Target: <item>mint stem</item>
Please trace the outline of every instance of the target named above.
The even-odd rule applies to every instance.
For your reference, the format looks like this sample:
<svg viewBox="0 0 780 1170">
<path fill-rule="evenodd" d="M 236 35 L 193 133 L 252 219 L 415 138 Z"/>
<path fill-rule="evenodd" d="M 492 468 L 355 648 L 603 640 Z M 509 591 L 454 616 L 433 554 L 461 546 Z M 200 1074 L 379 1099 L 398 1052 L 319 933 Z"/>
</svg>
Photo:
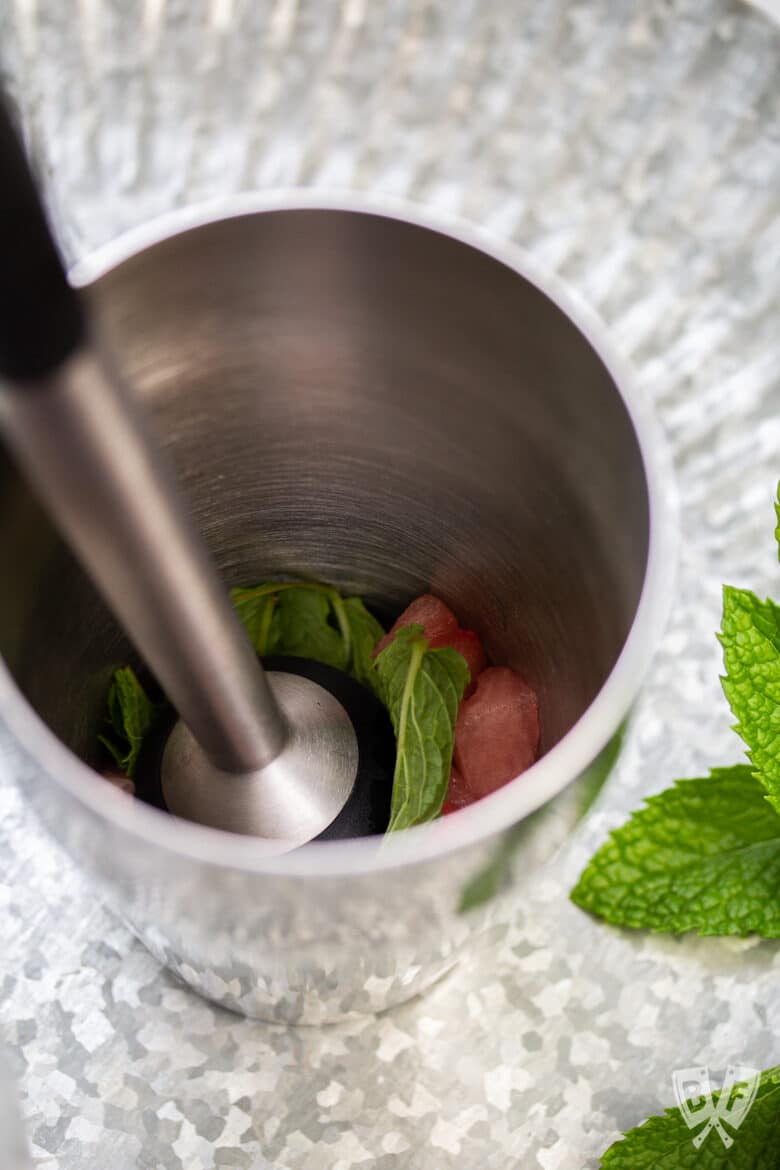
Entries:
<svg viewBox="0 0 780 1170">
<path fill-rule="evenodd" d="M 257 637 L 257 651 L 260 657 L 264 657 L 267 654 L 269 634 L 274 611 L 278 603 L 278 596 L 272 593 L 262 615 Z"/>
<path fill-rule="evenodd" d="M 334 589 L 329 589 L 329 597 L 344 641 L 345 661 L 347 665 L 347 670 L 352 665 L 351 660 L 352 651 L 351 640 L 351 629 L 347 614 L 340 594 Z"/>
</svg>

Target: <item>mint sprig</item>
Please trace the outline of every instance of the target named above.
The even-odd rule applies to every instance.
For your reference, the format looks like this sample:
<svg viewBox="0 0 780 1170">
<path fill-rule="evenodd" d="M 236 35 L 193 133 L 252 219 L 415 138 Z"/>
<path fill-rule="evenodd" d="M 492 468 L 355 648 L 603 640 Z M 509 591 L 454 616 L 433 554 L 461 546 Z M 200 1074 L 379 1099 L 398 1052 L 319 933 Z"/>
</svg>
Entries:
<svg viewBox="0 0 780 1170">
<path fill-rule="evenodd" d="M 780 938 L 780 819 L 767 802 L 762 785 L 755 779 L 748 764 L 713 770 L 709 777 L 678 781 L 672 788 L 648 799 L 644 808 L 634 813 L 628 823 L 616 830 L 589 863 L 571 894 L 574 903 L 613 924 L 676 933 L 695 931 L 701 935 L 745 935 L 756 933 L 769 938 Z"/>
<path fill-rule="evenodd" d="M 750 591 L 726 586 L 724 590 L 721 641 L 726 672 L 721 684 L 737 721 L 736 728 L 747 746 L 750 763 L 712 771 L 710 777 L 677 782 L 675 786 L 653 797 L 618 830 L 589 862 L 571 895 L 576 905 L 616 925 L 676 933 L 695 931 L 702 935 L 758 935 L 768 938 L 780 937 L 780 784 L 780 607 L 771 600 L 762 601 Z M 780 493 L 775 507 L 780 531 Z"/>
<path fill-rule="evenodd" d="M 780 813 L 780 609 L 771 601 L 761 601 L 750 591 L 728 587 L 724 587 L 722 629 L 720 640 L 723 647 L 726 675 L 722 681 L 724 691 L 737 721 L 736 729 L 747 745 L 750 759 L 776 811 Z"/>
<path fill-rule="evenodd" d="M 736 728 L 747 746 L 750 763 L 712 770 L 709 777 L 678 781 L 672 788 L 649 798 L 591 859 L 570 896 L 578 906 L 616 925 L 677 933 L 696 931 L 702 935 L 756 935 L 780 938 L 780 760 L 780 608 L 772 600 L 762 601 L 748 590 L 724 587 L 721 640 L 726 671 L 722 686 L 737 721 Z M 729 1133 L 728 1116 L 721 1122 L 732 1140 L 730 1147 L 710 1135 L 705 1144 L 695 1145 L 690 1124 L 679 1109 L 670 1109 L 627 1133 L 604 1153 L 601 1170 L 780 1170 L 780 1069 L 763 1072 L 754 1102 L 740 1129 Z M 780 489 L 778 485 L 775 534 L 780 558 Z"/>
<path fill-rule="evenodd" d="M 394 639 L 377 657 L 376 663 L 383 699 L 390 713 L 396 734 L 396 761 L 388 832 L 427 822 L 439 815 L 446 793 L 450 775 L 454 738 L 454 727 L 459 705 L 470 676 L 465 659 L 452 648 L 429 649 L 422 626 L 413 625 L 399 630 Z"/>
<path fill-rule="evenodd" d="M 254 586 L 233 588 L 231 599 L 257 653 L 262 657 L 275 654 L 309 658 L 346 670 L 360 682 L 377 691 L 377 677 L 371 655 L 384 630 L 358 597 L 342 598 L 336 589 L 318 582 L 263 582 Z"/>
<path fill-rule="evenodd" d="M 108 726 L 106 733 L 99 736 L 99 740 L 108 750 L 124 773 L 130 778 L 134 776 L 139 756 L 144 740 L 165 708 L 165 704 L 155 704 L 149 698 L 132 668 L 128 666 L 117 669 L 114 673 L 108 694 L 106 719 Z"/>
<path fill-rule="evenodd" d="M 360 598 L 350 596 L 342 601 L 344 619 L 350 630 L 351 645 L 350 672 L 357 681 L 368 687 L 381 699 L 381 685 L 376 667 L 372 656 L 375 648 L 385 632 L 381 625 L 366 607 Z"/>
<path fill-rule="evenodd" d="M 231 589 L 231 600 L 238 616 L 255 650 L 262 658 L 271 653 L 272 631 L 272 624 L 278 601 L 279 592 L 266 587 L 261 586 L 246 588 L 242 587 Z"/>
<path fill-rule="evenodd" d="M 780 1066 L 762 1072 L 757 1092 L 749 1113 L 738 1131 L 730 1130 L 727 1118 L 722 1124 L 728 1135 L 733 1138 L 733 1144 L 728 1150 L 717 1133 L 710 1133 L 698 1149 L 692 1140 L 698 1131 L 690 1129 L 679 1109 L 670 1107 L 661 1115 L 651 1117 L 640 1126 L 629 1131 L 606 1151 L 601 1160 L 601 1170 L 780 1170 Z M 716 1105 L 722 1094 L 715 1093 L 712 1099 Z"/>
<path fill-rule="evenodd" d="M 269 652 L 312 659 L 343 670 L 347 669 L 349 658 L 349 645 L 337 623 L 333 599 L 326 591 L 313 590 L 303 586 L 280 592 L 271 625 L 272 629 Z"/>
</svg>

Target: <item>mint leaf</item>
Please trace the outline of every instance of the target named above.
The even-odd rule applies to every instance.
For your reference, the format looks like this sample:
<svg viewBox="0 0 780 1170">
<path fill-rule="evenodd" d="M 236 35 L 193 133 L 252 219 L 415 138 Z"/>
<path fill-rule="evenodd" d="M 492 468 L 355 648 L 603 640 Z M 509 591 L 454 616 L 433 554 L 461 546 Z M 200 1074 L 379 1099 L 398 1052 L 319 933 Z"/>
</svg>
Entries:
<svg viewBox="0 0 780 1170">
<path fill-rule="evenodd" d="M 744 935 L 755 933 L 770 938 L 780 937 L 780 819 L 774 814 L 748 764 L 713 770 L 710 777 L 678 781 L 675 786 L 652 798 L 619 829 L 589 862 L 571 896 L 577 905 L 611 923 L 629 927 L 676 933 L 696 931 L 701 935 Z"/>
<path fill-rule="evenodd" d="M 750 759 L 776 810 L 780 813 L 780 609 L 771 601 L 760 601 L 752 592 L 726 586 L 724 590 L 722 629 L 720 636 L 727 674 L 722 681 L 723 688 L 737 721 L 736 729 L 747 745 Z"/>
<path fill-rule="evenodd" d="M 328 597 L 335 622 L 343 641 L 343 655 L 345 663 L 350 663 L 352 656 L 352 631 L 343 599 L 335 589 L 331 588 L 328 591 Z"/>
<path fill-rule="evenodd" d="M 440 813 L 449 782 L 454 738 L 454 726 L 460 701 L 469 679 L 469 670 L 464 658 L 452 648 L 429 649 L 422 627 L 418 625 L 401 628 L 391 644 L 380 653 L 376 661 L 383 696 L 395 729 L 397 752 L 388 832 L 433 820 Z"/>
<path fill-rule="evenodd" d="M 271 582 L 231 589 L 231 599 L 255 649 L 261 657 L 276 654 L 309 658 L 346 670 L 350 654 L 351 630 L 344 614 L 344 603 L 334 589 L 316 582 Z"/>
<path fill-rule="evenodd" d="M 372 657 L 374 649 L 385 632 L 379 622 L 366 608 L 361 599 L 353 597 L 344 599 L 342 603 L 345 617 L 351 631 L 351 648 L 350 673 L 359 682 L 373 690 L 377 697 L 382 698 L 379 675 Z"/>
<path fill-rule="evenodd" d="M 128 666 L 117 669 L 114 673 L 107 700 L 107 717 L 111 731 L 99 737 L 100 741 L 110 752 L 124 773 L 129 777 L 133 777 L 144 738 L 153 726 L 164 705 L 151 703 L 132 668 Z"/>
<path fill-rule="evenodd" d="M 246 588 L 235 588 L 231 590 L 231 599 L 239 617 L 256 651 L 261 657 L 266 656 L 269 652 L 272 619 L 277 605 L 278 594 L 272 584 Z"/>
<path fill-rule="evenodd" d="M 334 588 L 315 582 L 288 583 L 264 582 L 254 586 L 234 588 L 231 592 L 231 599 L 253 645 L 261 657 L 277 654 L 311 658 L 346 670 L 361 683 L 377 691 L 378 679 L 371 655 L 377 643 L 384 634 L 383 628 L 358 597 L 342 598 Z"/>
<path fill-rule="evenodd" d="M 727 1150 L 718 1133 L 709 1132 L 698 1150 L 692 1139 L 704 1130 L 704 1117 L 701 1125 L 690 1129 L 678 1108 L 667 1109 L 663 1115 L 651 1117 L 639 1127 L 631 1130 L 607 1150 L 601 1161 L 601 1170 L 780 1170 L 780 1066 L 762 1073 L 758 1089 L 750 1110 L 737 1131 L 729 1125 L 727 1116 L 721 1124 L 733 1141 L 733 1145 Z M 722 1093 L 715 1093 L 712 1098 L 716 1104 Z M 694 1108 L 699 1102 L 688 1102 Z"/>
<path fill-rule="evenodd" d="M 301 585 L 281 590 L 278 595 L 277 607 L 273 617 L 270 653 L 309 658 L 342 669 L 347 669 L 348 649 L 341 630 L 331 623 L 333 591 Z"/>
</svg>

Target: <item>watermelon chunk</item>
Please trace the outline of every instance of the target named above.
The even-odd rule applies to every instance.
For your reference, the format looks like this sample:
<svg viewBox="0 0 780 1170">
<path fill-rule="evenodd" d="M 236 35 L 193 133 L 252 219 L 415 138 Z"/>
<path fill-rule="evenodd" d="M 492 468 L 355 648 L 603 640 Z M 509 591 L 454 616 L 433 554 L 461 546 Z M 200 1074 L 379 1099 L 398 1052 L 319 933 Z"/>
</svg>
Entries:
<svg viewBox="0 0 780 1170">
<path fill-rule="evenodd" d="M 468 805 L 473 799 L 471 794 L 458 770 L 453 766 L 451 771 L 447 793 L 442 809 L 442 815 L 446 815 Z"/>
<path fill-rule="evenodd" d="M 465 629 L 459 627 L 454 634 L 446 642 L 431 644 L 436 645 L 449 645 L 463 656 L 466 661 L 470 671 L 470 682 L 465 691 L 465 697 L 471 695 L 474 691 L 478 677 L 487 666 L 487 659 L 479 637 L 474 631 Z"/>
<path fill-rule="evenodd" d="M 373 653 L 374 658 L 392 642 L 398 630 L 411 625 L 421 625 L 425 633 L 432 645 L 441 646 L 449 644 L 447 637 L 454 636 L 458 628 L 457 620 L 450 609 L 438 598 L 429 593 L 414 600 L 399 617 L 389 631 L 378 643 Z"/>
<path fill-rule="evenodd" d="M 465 695 L 472 694 L 477 676 L 487 665 L 487 659 L 478 635 L 474 631 L 461 628 L 453 612 L 438 598 L 429 593 L 414 600 L 400 616 L 388 632 L 378 643 L 373 652 L 374 659 L 393 640 L 398 629 L 412 625 L 421 625 L 432 649 L 450 646 L 463 656 L 469 667 L 471 678 Z"/>
<path fill-rule="evenodd" d="M 479 673 L 474 694 L 461 703 L 455 730 L 454 761 L 455 767 L 471 800 L 476 800 L 494 791 L 525 771 L 536 759 L 540 738 L 537 697 L 532 688 L 515 672 L 507 667 L 490 667 Z M 459 783 L 456 791 L 462 791 Z"/>
</svg>

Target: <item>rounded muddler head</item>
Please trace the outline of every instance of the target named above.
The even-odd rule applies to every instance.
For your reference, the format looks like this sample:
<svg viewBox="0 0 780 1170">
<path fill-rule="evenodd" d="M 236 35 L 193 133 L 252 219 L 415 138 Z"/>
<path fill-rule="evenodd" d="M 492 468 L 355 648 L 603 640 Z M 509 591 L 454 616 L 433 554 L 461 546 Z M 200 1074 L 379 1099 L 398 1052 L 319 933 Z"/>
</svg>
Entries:
<svg viewBox="0 0 780 1170">
<path fill-rule="evenodd" d="M 339 670 L 311 660 L 277 656 L 266 661 L 268 680 L 289 731 L 284 750 L 266 767 L 237 775 L 220 770 L 212 763 L 185 724 L 179 720 L 153 757 L 143 759 L 146 770 L 158 772 L 161 803 L 174 815 L 212 827 L 271 840 L 292 848 L 313 839 L 370 835 L 385 832 L 389 816 L 395 751 L 394 737 L 387 712 L 368 690 Z"/>
<path fill-rule="evenodd" d="M 301 844 L 319 834 L 337 816 L 349 796 L 357 773 L 358 759 L 357 737 L 344 707 L 323 687 L 299 676 L 277 673 L 268 681 L 290 731 L 281 753 L 265 767 L 238 774 L 221 770 L 209 759 L 185 723 L 179 720 L 169 738 L 162 760 L 162 787 L 168 809 L 176 815 L 220 829 Z"/>
</svg>

